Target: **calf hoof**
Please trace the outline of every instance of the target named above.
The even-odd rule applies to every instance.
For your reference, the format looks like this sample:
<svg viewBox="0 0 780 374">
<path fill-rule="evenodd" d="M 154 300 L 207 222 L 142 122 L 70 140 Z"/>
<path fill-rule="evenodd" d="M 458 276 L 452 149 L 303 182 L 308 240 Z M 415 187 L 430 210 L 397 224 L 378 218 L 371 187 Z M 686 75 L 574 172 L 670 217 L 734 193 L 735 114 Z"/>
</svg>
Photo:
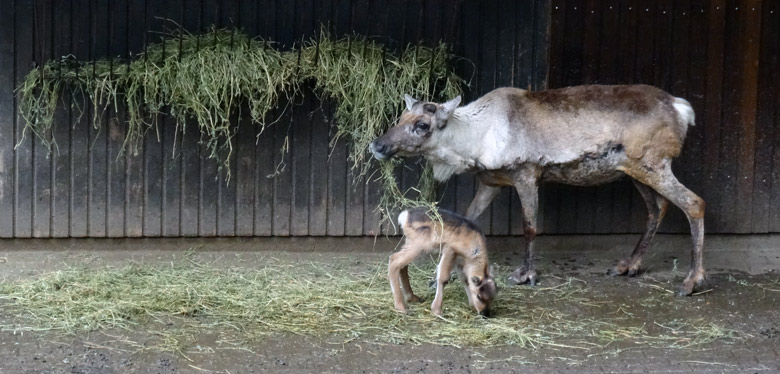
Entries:
<svg viewBox="0 0 780 374">
<path fill-rule="evenodd" d="M 415 295 L 412 295 L 408 297 L 406 299 L 408 303 L 419 303 L 423 301 L 423 299 Z"/>
<path fill-rule="evenodd" d="M 431 311 L 433 315 L 437 316 L 441 316 L 442 314 L 442 310 L 439 308 L 432 308 Z"/>
<path fill-rule="evenodd" d="M 535 270 L 523 267 L 517 269 L 508 276 L 508 282 L 513 285 L 516 285 L 528 283 L 532 286 L 536 285 L 536 280 L 537 275 Z"/>
<path fill-rule="evenodd" d="M 694 275 L 689 274 L 685 279 L 683 283 L 680 287 L 677 292 L 677 296 L 682 297 L 691 295 L 695 289 L 700 288 L 705 284 L 705 278 L 703 272 L 700 272 Z"/>
</svg>

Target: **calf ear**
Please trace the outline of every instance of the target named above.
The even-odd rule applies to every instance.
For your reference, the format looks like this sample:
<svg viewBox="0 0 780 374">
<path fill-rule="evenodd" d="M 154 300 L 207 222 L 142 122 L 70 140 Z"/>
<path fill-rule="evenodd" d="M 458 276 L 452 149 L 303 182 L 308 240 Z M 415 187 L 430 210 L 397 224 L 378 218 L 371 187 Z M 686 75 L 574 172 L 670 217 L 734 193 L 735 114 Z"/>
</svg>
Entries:
<svg viewBox="0 0 780 374">
<path fill-rule="evenodd" d="M 411 96 L 407 94 L 405 94 L 404 97 L 404 99 L 407 109 L 411 111 L 414 104 L 418 102 L 419 101 L 415 99 Z"/>
<path fill-rule="evenodd" d="M 471 283 L 475 286 L 479 287 L 481 285 L 482 281 L 482 279 L 476 276 L 472 276 L 470 279 Z"/>
</svg>

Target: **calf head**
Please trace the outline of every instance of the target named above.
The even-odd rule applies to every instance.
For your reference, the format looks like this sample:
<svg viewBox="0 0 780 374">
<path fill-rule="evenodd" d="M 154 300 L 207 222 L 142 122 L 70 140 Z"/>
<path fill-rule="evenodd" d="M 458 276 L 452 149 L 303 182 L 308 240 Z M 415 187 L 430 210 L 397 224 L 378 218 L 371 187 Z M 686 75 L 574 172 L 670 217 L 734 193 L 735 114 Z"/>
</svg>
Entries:
<svg viewBox="0 0 780 374">
<path fill-rule="evenodd" d="M 391 128 L 383 135 L 373 141 L 368 148 L 377 160 L 385 160 L 395 155 L 408 156 L 426 155 L 428 151 L 435 149 L 438 141 L 442 134 L 446 129 L 447 122 L 461 101 L 460 96 L 441 104 L 430 102 L 421 102 L 405 94 L 406 109 L 402 114 L 397 124 Z"/>
<path fill-rule="evenodd" d="M 468 278 L 467 284 L 468 291 L 471 295 L 470 299 L 472 300 L 473 306 L 481 316 L 489 316 L 490 312 L 490 306 L 497 293 L 496 283 L 489 271 L 486 271 L 483 277 L 473 275 Z"/>
</svg>

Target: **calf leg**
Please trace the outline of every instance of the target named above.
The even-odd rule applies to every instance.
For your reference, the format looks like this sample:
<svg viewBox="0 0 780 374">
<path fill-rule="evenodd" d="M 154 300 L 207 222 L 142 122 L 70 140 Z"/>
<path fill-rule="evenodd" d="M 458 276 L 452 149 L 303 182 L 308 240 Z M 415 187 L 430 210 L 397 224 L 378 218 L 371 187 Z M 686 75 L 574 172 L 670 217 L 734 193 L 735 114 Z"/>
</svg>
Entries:
<svg viewBox="0 0 780 374">
<path fill-rule="evenodd" d="M 388 276 L 393 296 L 394 304 L 395 308 L 400 312 L 405 313 L 406 311 L 402 293 L 399 287 L 399 281 L 401 278 L 401 270 L 405 268 L 417 257 L 424 252 L 424 248 L 406 243 L 405 243 L 403 247 L 397 252 L 390 256 L 388 268 Z"/>
<path fill-rule="evenodd" d="M 437 284 L 435 296 L 431 306 L 432 313 L 436 315 L 441 315 L 443 298 L 443 290 L 445 285 L 449 282 L 450 276 L 455 259 L 455 252 L 449 247 L 445 246 L 442 250 L 440 261 L 437 267 Z"/>
<path fill-rule="evenodd" d="M 626 274 L 631 277 L 637 275 L 641 264 L 641 258 L 651 243 L 668 207 L 668 200 L 656 192 L 651 188 L 633 179 L 634 184 L 646 203 L 648 211 L 648 219 L 645 232 L 640 239 L 631 255 L 621 261 L 615 266 L 608 270 L 607 274 L 613 276 Z"/>
<path fill-rule="evenodd" d="M 526 180 L 522 180 L 515 183 L 515 187 L 518 193 L 522 205 L 524 236 L 526 247 L 526 255 L 523 267 L 517 269 L 511 273 L 508 279 L 510 283 L 517 284 L 522 284 L 527 282 L 532 286 L 536 285 L 536 275 L 534 257 L 534 239 L 536 234 L 538 201 L 538 188 L 535 180 L 530 181 Z"/>
<path fill-rule="evenodd" d="M 409 278 L 408 273 L 408 265 L 400 269 L 400 276 L 401 286 L 404 293 L 406 297 L 406 302 L 419 302 L 422 300 L 414 294 L 411 287 Z"/>
<path fill-rule="evenodd" d="M 702 254 L 703 246 L 705 201 L 681 184 L 672 173 L 670 160 L 664 160 L 660 165 L 647 165 L 625 170 L 626 173 L 652 188 L 681 209 L 686 215 L 690 225 L 693 244 L 691 252 L 691 265 L 690 270 L 678 292 L 680 296 L 690 295 L 696 287 L 700 285 L 705 281 Z"/>
</svg>

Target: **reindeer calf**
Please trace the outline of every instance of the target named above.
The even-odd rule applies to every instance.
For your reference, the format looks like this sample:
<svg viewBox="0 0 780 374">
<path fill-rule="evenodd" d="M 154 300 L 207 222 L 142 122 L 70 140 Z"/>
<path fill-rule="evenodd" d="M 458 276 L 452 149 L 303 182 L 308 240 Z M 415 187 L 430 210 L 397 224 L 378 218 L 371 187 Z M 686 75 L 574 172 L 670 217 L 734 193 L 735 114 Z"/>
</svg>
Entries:
<svg viewBox="0 0 780 374">
<path fill-rule="evenodd" d="M 431 219 L 428 215 L 429 211 L 424 208 L 416 208 L 402 211 L 397 219 L 405 237 L 405 242 L 400 251 L 390 256 L 388 274 L 394 301 L 395 308 L 402 313 L 406 311 L 403 297 L 399 288 L 399 281 L 408 302 L 419 302 L 420 298 L 413 293 L 409 282 L 408 265 L 416 258 L 425 253 L 441 250 L 440 261 L 436 270 L 436 293 L 430 310 L 436 315 L 441 315 L 442 308 L 443 288 L 448 282 L 454 264 L 463 282 L 469 302 L 481 315 L 487 315 L 490 304 L 496 294 L 496 284 L 490 272 L 485 238 L 480 229 L 469 220 L 452 212 L 440 209 L 441 222 Z"/>
</svg>

